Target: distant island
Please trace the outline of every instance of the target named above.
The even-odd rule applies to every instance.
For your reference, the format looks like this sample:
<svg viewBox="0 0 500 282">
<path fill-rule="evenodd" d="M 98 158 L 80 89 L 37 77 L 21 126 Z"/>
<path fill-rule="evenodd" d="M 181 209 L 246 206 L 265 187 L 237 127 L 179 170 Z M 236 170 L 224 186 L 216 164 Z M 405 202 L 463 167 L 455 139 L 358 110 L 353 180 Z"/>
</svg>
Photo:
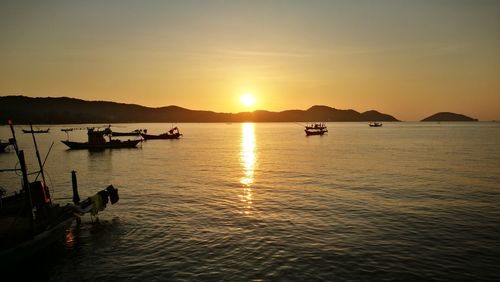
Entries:
<svg viewBox="0 0 500 282">
<path fill-rule="evenodd" d="M 425 122 L 438 122 L 457 121 L 478 121 L 478 119 L 476 119 L 460 114 L 453 113 L 449 112 L 440 112 L 426 118 L 420 121 Z"/>
<path fill-rule="evenodd" d="M 115 123 L 148 122 L 303 122 L 322 121 L 326 122 L 339 121 L 399 121 L 396 117 L 373 110 L 360 113 L 352 109 L 346 110 L 337 109 L 327 106 L 317 105 L 305 110 L 289 110 L 278 112 L 264 111 L 260 110 L 252 112 L 230 113 L 218 113 L 210 111 L 191 110 L 176 106 L 170 106 L 155 108 L 147 107 L 134 104 L 128 104 L 104 101 L 87 101 L 79 99 L 64 97 L 53 97 L 35 98 L 23 96 L 0 96 L 0 124 L 6 124 L 8 119 L 12 119 L 16 124 L 25 124 L 29 122 L 36 124 L 68 124 L 91 123 Z"/>
</svg>

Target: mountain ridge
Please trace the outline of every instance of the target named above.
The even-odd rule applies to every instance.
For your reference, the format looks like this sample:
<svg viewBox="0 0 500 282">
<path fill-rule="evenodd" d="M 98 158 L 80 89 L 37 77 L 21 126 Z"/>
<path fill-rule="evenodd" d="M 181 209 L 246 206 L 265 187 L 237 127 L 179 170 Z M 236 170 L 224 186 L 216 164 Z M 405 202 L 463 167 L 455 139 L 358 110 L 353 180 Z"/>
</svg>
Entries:
<svg viewBox="0 0 500 282">
<path fill-rule="evenodd" d="M 140 105 L 106 101 L 90 101 L 67 97 L 30 97 L 17 95 L 19 96 L 0 96 L 0 123 L 5 124 L 9 118 L 19 124 L 31 122 L 35 124 L 69 124 L 92 123 L 116 123 L 139 122 L 283 122 L 344 121 L 400 121 L 394 117 L 374 110 L 359 112 L 351 109 L 343 110 L 324 105 L 315 105 L 305 110 L 294 109 L 275 112 L 263 110 L 258 110 L 251 112 L 229 113 L 221 113 L 203 110 L 192 110 L 174 105 L 158 107 L 148 107 Z"/>
</svg>

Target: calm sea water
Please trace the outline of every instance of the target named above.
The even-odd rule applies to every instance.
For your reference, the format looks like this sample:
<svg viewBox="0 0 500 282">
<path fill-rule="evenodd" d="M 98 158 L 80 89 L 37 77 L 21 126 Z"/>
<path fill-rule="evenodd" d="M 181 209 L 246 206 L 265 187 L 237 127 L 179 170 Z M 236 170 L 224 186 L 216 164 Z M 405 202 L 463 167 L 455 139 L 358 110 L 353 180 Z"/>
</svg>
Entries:
<svg viewBox="0 0 500 282">
<path fill-rule="evenodd" d="M 39 256 L 39 263 L 34 266 L 38 279 L 50 281 L 172 281 L 176 280 L 245 281 L 252 280 L 275 281 L 390 280 L 455 280 L 500 279 L 500 123 L 404 123 L 384 123 L 383 128 L 369 128 L 366 123 L 329 123 L 329 135 L 306 137 L 301 126 L 295 123 L 176 124 L 184 135 L 181 140 L 155 140 L 144 142 L 142 147 L 99 152 L 70 151 L 58 140 L 66 140 L 66 134 L 53 125 L 50 134 L 38 134 L 37 138 L 43 158 L 54 141 L 46 166 L 47 177 L 54 198 L 64 204 L 71 195 L 71 170 L 76 170 L 81 197 L 89 196 L 111 184 L 120 190 L 120 201 L 99 214 L 99 225 L 86 216 L 81 226 L 73 225 L 62 242 L 52 247 L 50 252 Z M 151 134 L 165 132 L 171 124 L 122 124 L 114 129 L 121 132 L 146 127 Z M 17 126 L 20 145 L 26 152 L 33 171 L 36 167 L 31 136 L 20 131 L 23 126 Z M 19 176 L 2 173 L 0 185 L 11 192 L 19 187 Z M 7 153 L 0 155 L 0 167 L 14 167 L 15 155 Z M 70 134 L 71 140 L 86 140 L 86 131 L 76 131 Z M 9 138 L 9 128 L 4 126 L 0 128 L 0 138 Z"/>
</svg>

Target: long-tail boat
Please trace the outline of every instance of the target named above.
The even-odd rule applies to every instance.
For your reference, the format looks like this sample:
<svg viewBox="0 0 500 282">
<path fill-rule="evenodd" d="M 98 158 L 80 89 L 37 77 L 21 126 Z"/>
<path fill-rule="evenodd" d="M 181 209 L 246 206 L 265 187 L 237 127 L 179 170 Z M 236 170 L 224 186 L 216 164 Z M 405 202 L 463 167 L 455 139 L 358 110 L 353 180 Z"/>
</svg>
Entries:
<svg viewBox="0 0 500 282">
<path fill-rule="evenodd" d="M 314 123 L 309 125 L 309 124 L 305 126 L 305 132 L 307 136 L 314 135 L 323 135 L 328 132 L 328 131 L 327 127 L 325 123 Z"/>
<path fill-rule="evenodd" d="M 112 131 L 108 128 L 101 130 L 94 128 L 88 128 L 87 131 L 88 138 L 88 142 L 77 142 L 66 140 L 60 141 L 72 149 L 77 149 L 100 150 L 106 149 L 125 148 L 135 148 L 140 141 L 141 143 L 141 139 L 133 140 L 125 140 L 111 139 Z M 109 136 L 108 142 L 104 137 L 105 135 Z"/>
<path fill-rule="evenodd" d="M 49 133 L 50 129 L 51 128 L 43 129 L 37 129 L 35 130 L 31 128 L 32 129 L 22 129 L 23 133 Z"/>
<path fill-rule="evenodd" d="M 144 133 L 141 133 L 142 138 L 146 139 L 144 140 L 159 139 L 177 139 L 182 135 L 179 131 L 178 127 L 174 127 L 165 133 L 157 135 L 152 135 Z"/>
<path fill-rule="evenodd" d="M 112 136 L 140 136 L 140 135 L 143 131 L 143 129 L 137 129 L 130 132 L 120 132 L 112 131 Z"/>
<path fill-rule="evenodd" d="M 383 124 L 379 122 L 372 122 L 368 124 L 370 125 L 368 126 L 373 127 L 381 127 Z"/>
</svg>

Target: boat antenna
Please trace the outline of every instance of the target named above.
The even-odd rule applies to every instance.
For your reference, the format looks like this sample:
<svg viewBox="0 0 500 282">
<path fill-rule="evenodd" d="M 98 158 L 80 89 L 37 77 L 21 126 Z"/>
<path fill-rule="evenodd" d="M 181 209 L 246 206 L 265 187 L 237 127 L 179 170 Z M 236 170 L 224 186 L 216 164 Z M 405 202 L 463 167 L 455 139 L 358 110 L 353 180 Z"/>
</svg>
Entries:
<svg viewBox="0 0 500 282">
<path fill-rule="evenodd" d="M 33 127 L 31 122 L 29 122 L 29 123 L 31 130 L 33 141 L 35 147 L 36 155 L 38 162 L 40 170 L 39 173 L 42 177 L 43 185 L 46 185 L 45 175 L 44 174 L 43 167 L 40 156 L 39 151 L 37 145 L 36 139 L 34 134 Z"/>
</svg>

